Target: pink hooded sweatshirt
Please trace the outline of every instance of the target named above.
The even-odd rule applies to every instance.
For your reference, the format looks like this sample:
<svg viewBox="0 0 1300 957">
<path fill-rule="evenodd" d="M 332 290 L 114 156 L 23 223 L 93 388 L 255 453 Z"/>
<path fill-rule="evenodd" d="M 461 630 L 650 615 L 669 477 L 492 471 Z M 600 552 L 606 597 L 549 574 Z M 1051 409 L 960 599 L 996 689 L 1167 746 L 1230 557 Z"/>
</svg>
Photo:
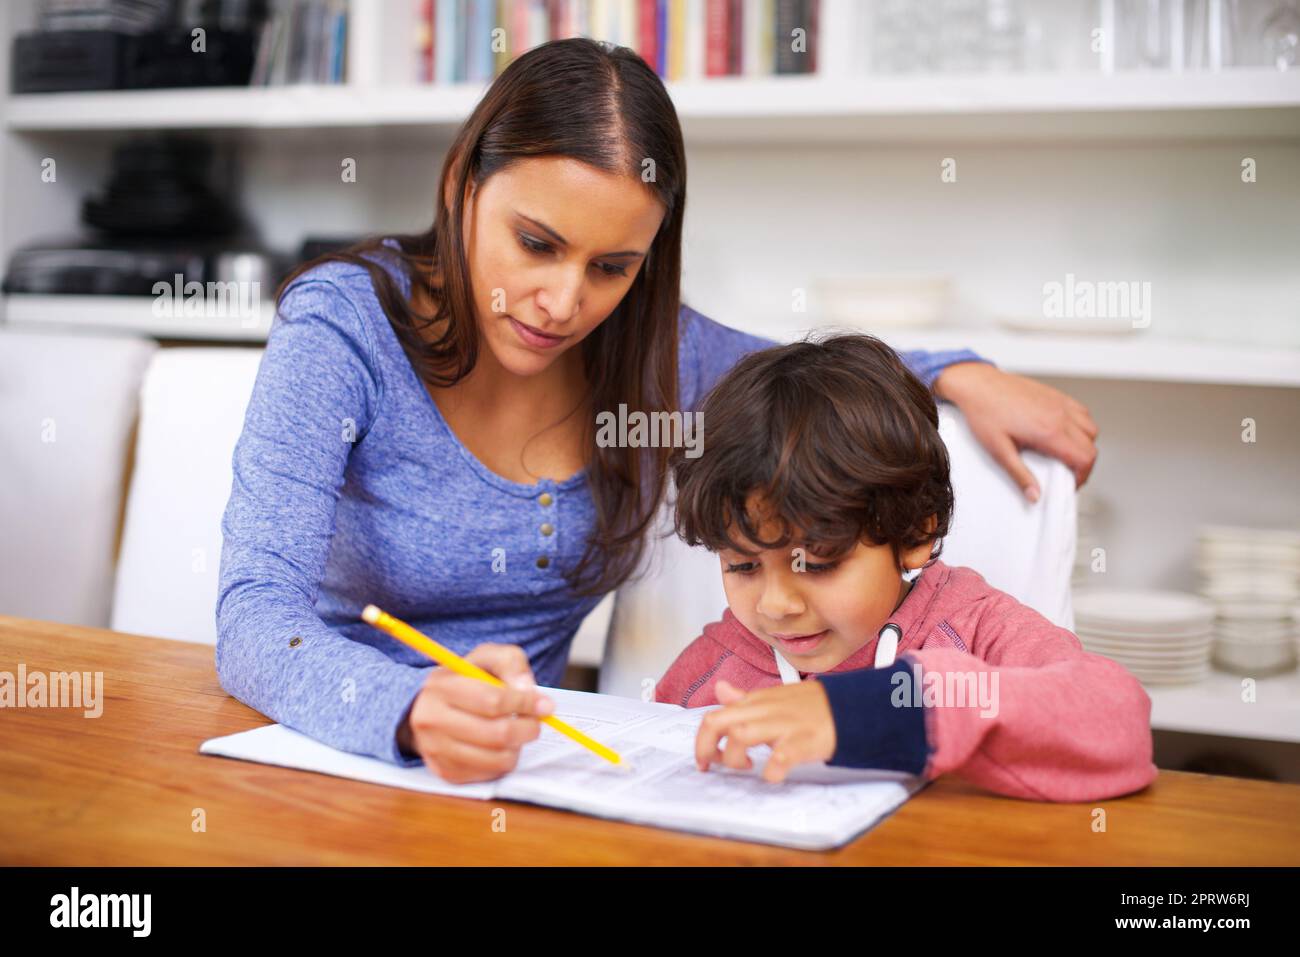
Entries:
<svg viewBox="0 0 1300 957">
<path fill-rule="evenodd" d="M 1140 790 L 1155 780 L 1149 698 L 1139 681 L 1119 663 L 1083 650 L 1077 636 L 990 585 L 976 571 L 935 561 L 925 569 L 889 620 L 901 631 L 895 664 L 873 669 L 878 638 L 874 638 L 833 670 L 822 675 L 797 674 L 824 682 L 836 724 L 837 750 L 830 764 L 907 770 L 931 780 L 949 771 L 986 790 L 1023 799 L 1070 802 L 1094 801 Z M 783 684 L 773 647 L 747 630 L 728 609 L 680 654 L 656 687 L 656 700 L 694 708 L 717 704 L 715 685 L 720 679 L 747 690 Z"/>
</svg>

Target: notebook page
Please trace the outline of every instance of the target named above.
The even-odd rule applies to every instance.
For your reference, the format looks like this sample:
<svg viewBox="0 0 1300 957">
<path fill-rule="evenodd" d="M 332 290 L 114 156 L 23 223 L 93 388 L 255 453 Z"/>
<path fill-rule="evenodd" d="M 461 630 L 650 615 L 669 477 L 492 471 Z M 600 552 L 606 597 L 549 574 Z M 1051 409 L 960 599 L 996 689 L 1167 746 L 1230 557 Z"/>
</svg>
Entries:
<svg viewBox="0 0 1300 957">
<path fill-rule="evenodd" d="M 555 716 L 600 743 L 620 750 L 613 744 L 638 728 L 665 716 L 684 712 L 681 706 L 628 698 L 562 689 L 543 688 L 544 693 L 556 704 Z M 601 766 L 622 774 L 607 761 L 543 723 L 539 738 L 523 747 L 516 770 L 509 777 L 549 763 L 555 759 L 581 753 L 588 758 L 592 766 Z"/>
<path fill-rule="evenodd" d="M 800 765 L 779 786 L 762 780 L 761 771 L 771 750 L 765 746 L 750 749 L 755 768 L 740 772 L 716 766 L 704 773 L 694 763 L 694 742 L 699 723 L 710 708 L 653 710 L 633 700 L 604 697 L 607 723 L 603 727 L 590 719 L 591 704 L 579 698 L 557 698 L 557 714 L 616 750 L 635 769 L 630 774 L 579 747 L 545 726 L 530 758 L 500 782 L 497 796 L 575 810 L 597 816 L 695 832 L 814 849 L 838 846 L 877 823 L 923 786 L 923 779 L 897 772 L 849 769 L 819 765 Z"/>
<path fill-rule="evenodd" d="M 596 816 L 682 830 L 815 849 L 838 846 L 879 821 L 924 784 L 921 780 L 895 773 L 805 765 L 797 766 L 783 785 L 770 785 L 759 776 L 769 750 L 765 747 L 750 749 L 756 768 L 742 773 L 717 767 L 701 773 L 694 766 L 694 741 L 699 722 L 709 709 L 684 709 L 673 705 L 549 688 L 543 690 L 555 701 L 559 717 L 617 751 L 634 766 L 634 773 L 624 772 L 544 724 L 539 739 L 524 746 L 517 769 L 498 781 L 455 786 L 441 780 L 422 765 L 403 768 L 374 758 L 342 752 L 278 724 L 204 741 L 201 752 L 431 793 L 486 800 L 495 797 L 520 800 L 587 813 Z"/>
<path fill-rule="evenodd" d="M 458 785 L 449 783 L 434 775 L 423 765 L 402 767 L 377 759 L 338 750 L 282 725 L 274 724 L 202 742 L 199 751 L 203 753 L 309 771 L 389 786 L 431 793 L 486 800 L 494 796 L 497 782 Z"/>
<path fill-rule="evenodd" d="M 263 763 L 424 792 L 486 800 L 496 796 L 498 781 L 459 785 L 446 782 L 421 765 L 402 767 L 374 758 L 338 750 L 282 725 L 275 724 L 204 741 L 200 753 Z M 632 726 L 668 712 L 683 710 L 677 706 L 544 687 L 544 691 L 565 714 L 565 719 L 603 743 L 616 730 Z M 608 764 L 559 733 L 543 725 L 546 737 L 527 744 L 521 751 L 519 768 L 541 763 L 557 755 L 581 751 L 603 764 Z"/>
</svg>

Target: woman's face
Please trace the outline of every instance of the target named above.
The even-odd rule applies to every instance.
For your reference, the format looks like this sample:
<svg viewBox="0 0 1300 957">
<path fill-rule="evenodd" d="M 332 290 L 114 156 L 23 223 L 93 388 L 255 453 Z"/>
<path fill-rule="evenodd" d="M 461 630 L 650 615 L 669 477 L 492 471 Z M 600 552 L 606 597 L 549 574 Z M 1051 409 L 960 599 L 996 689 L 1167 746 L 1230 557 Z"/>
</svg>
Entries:
<svg viewBox="0 0 1300 957">
<path fill-rule="evenodd" d="M 503 369 L 518 376 L 538 375 L 575 347 L 613 311 L 633 283 L 666 212 L 647 185 L 632 177 L 611 174 L 566 157 L 526 158 L 493 175 L 466 199 L 464 229 L 473 296 L 482 341 Z"/>
<path fill-rule="evenodd" d="M 733 614 L 750 632 L 777 650 L 802 673 L 831 671 L 875 637 L 908 590 L 891 548 L 860 541 L 851 553 L 832 563 L 808 551 L 798 557 L 791 548 L 762 550 L 752 557 L 726 548 L 719 553 L 728 603 Z M 747 504 L 753 518 L 761 522 L 757 533 L 769 541 L 779 532 L 779 524 L 763 502 L 752 494 Z M 901 552 L 899 558 L 906 568 L 917 568 L 928 559 L 932 547 L 928 544 Z"/>
</svg>

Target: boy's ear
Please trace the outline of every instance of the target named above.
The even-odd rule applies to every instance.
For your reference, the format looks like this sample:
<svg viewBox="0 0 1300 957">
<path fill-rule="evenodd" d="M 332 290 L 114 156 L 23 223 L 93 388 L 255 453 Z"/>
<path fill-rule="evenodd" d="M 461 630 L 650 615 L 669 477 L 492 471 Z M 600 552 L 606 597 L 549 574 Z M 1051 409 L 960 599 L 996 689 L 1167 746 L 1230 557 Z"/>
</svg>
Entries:
<svg viewBox="0 0 1300 957">
<path fill-rule="evenodd" d="M 933 533 L 937 527 L 937 515 L 930 515 L 925 522 L 926 531 L 931 537 L 925 542 L 913 548 L 902 550 L 900 557 L 904 569 L 913 570 L 922 566 L 930 559 L 934 545 Z"/>
</svg>

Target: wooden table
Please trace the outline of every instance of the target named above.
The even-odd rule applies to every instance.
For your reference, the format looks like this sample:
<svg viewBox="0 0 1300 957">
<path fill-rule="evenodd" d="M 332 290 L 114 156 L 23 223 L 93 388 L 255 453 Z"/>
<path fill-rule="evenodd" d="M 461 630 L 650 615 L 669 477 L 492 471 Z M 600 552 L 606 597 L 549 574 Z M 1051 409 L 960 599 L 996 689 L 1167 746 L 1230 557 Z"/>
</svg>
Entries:
<svg viewBox="0 0 1300 957">
<path fill-rule="evenodd" d="M 215 675 L 212 647 L 0 615 L 0 672 L 103 671 L 103 716 L 87 719 L 79 708 L 0 709 L 0 865 L 342 864 L 549 865 L 1013 865 L 1300 865 L 1300 786 L 1168 771 L 1142 793 L 1112 800 L 1074 804 L 1033 803 L 986 794 L 950 776 L 930 785 L 877 827 L 837 852 L 804 852 L 617 823 L 514 802 L 449 798 L 199 754 L 201 741 L 267 724 L 267 719 L 226 694 Z M 1092 831 L 1093 808 L 1106 808 L 1107 831 Z M 507 807 L 505 832 L 493 831 L 493 808 Z M 195 832 L 191 825 L 196 807 L 206 814 L 206 831 Z"/>
</svg>

